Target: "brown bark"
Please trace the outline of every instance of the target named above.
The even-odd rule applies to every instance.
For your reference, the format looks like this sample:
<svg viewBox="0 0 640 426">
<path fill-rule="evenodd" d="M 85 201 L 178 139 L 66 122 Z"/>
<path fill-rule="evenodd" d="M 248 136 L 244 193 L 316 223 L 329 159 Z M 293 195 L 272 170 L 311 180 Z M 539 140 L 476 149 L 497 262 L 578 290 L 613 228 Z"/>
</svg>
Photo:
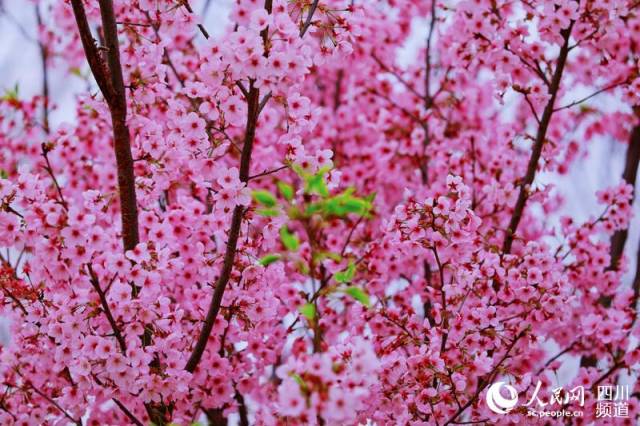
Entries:
<svg viewBox="0 0 640 426">
<path fill-rule="evenodd" d="M 522 217 L 527 200 L 529 196 L 528 191 L 535 178 L 538 164 L 546 138 L 547 131 L 554 111 L 554 104 L 560 88 L 561 80 L 568 56 L 569 52 L 569 44 L 570 34 L 574 24 L 573 20 L 569 27 L 561 32 L 564 39 L 564 43 L 561 47 L 554 72 L 549 89 L 550 98 L 546 105 L 541 119 L 538 128 L 533 148 L 528 164 L 526 173 L 519 184 L 520 189 L 514 210 L 511 217 L 506 233 L 502 248 L 503 253 L 508 254 L 511 252 L 514 236 Z"/>
<path fill-rule="evenodd" d="M 130 133 L 126 122 L 127 112 L 127 103 L 119 51 L 119 45 L 115 15 L 112 0 L 99 0 L 102 24 L 106 48 L 106 63 L 101 57 L 90 30 L 82 0 L 71 0 L 73 10 L 86 56 L 93 75 L 110 109 L 113 130 L 114 148 L 116 158 L 121 218 L 123 247 L 125 251 L 133 249 L 139 243 L 137 203 L 135 189 L 134 165 L 131 150 Z"/>
<path fill-rule="evenodd" d="M 635 197 L 635 185 L 637 177 L 638 167 L 640 160 L 640 123 L 633 128 L 630 136 L 629 143 L 626 154 L 625 167 L 622 176 L 625 182 L 634 187 L 634 199 Z M 623 229 L 615 232 L 611 240 L 610 255 L 611 256 L 610 265 L 610 269 L 617 269 L 619 261 L 623 254 L 626 241 L 628 237 L 628 229 Z"/>
<path fill-rule="evenodd" d="M 234 209 L 221 273 L 214 286 L 214 292 L 204 324 L 192 353 L 185 367 L 186 371 L 193 372 L 200 361 L 205 349 L 216 318 L 219 312 L 224 292 L 229 281 L 232 273 L 244 210 L 243 206 L 237 205 Z M 242 182 L 248 182 L 250 164 L 259 110 L 259 90 L 252 87 L 249 92 L 248 105 L 248 112 L 244 142 L 241 156 L 239 177 Z"/>
<path fill-rule="evenodd" d="M 131 150 L 130 133 L 126 122 L 127 116 L 127 102 L 120 58 L 116 19 L 112 0 L 99 0 L 106 55 L 106 63 L 101 55 L 91 32 L 82 0 L 70 0 L 87 61 L 100 90 L 109 107 L 111 117 L 117 172 L 123 247 L 124 251 L 132 250 L 139 243 L 138 216 L 135 184 L 134 165 Z M 121 349 L 125 354 L 126 350 L 125 342 L 115 323 L 95 275 L 91 273 L 92 284 L 100 297 L 101 304 Z M 159 425 L 164 425 L 166 407 L 155 407 L 145 403 L 151 421 Z M 136 424 L 141 424 L 129 410 L 116 400 L 116 404 L 122 412 Z M 144 345 L 151 339 L 146 330 L 142 340 Z M 132 285 L 132 292 L 135 297 L 138 291 L 136 286 Z"/>
<path fill-rule="evenodd" d="M 209 339 L 216 318 L 219 312 L 226 287 L 230 279 L 236 254 L 237 244 L 239 237 L 242 219 L 245 210 L 243 206 L 238 205 L 233 209 L 232 220 L 224 257 L 222 270 L 219 277 L 216 281 L 213 294 L 204 323 L 193 350 L 185 366 L 185 371 L 194 372 L 202 357 Z M 248 109 L 244 140 L 241 155 L 239 177 L 244 184 L 249 181 L 250 165 L 258 118 L 265 103 L 271 97 L 268 93 L 261 102 L 259 89 L 255 88 L 252 82 L 246 96 Z M 268 27 L 261 34 L 265 48 L 264 56 L 268 56 Z M 272 11 L 272 0 L 265 0 L 265 9 L 270 15 Z"/>
</svg>

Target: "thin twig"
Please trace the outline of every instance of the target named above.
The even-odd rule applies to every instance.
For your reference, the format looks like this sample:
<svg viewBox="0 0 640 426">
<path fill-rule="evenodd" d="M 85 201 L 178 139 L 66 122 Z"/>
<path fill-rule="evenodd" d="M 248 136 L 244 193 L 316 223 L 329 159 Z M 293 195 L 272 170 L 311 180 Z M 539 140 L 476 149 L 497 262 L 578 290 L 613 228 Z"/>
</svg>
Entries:
<svg viewBox="0 0 640 426">
<path fill-rule="evenodd" d="M 355 230 L 362 221 L 364 217 L 365 216 L 360 216 L 359 218 L 353 226 L 350 231 L 344 243 L 340 253 L 340 256 L 344 256 L 344 254 L 350 242 Z"/>
<path fill-rule="evenodd" d="M 137 426 L 144 426 L 144 425 L 141 421 L 137 419 L 133 413 L 117 399 L 113 398 L 114 403 L 118 406 L 123 413 Z"/>
<path fill-rule="evenodd" d="M 574 348 L 578 341 L 574 341 L 567 347 L 555 355 L 545 362 L 544 366 L 539 369 L 536 374 L 537 375 L 538 375 L 544 371 L 548 366 L 559 358 L 569 352 Z"/>
<path fill-rule="evenodd" d="M 261 113 L 264 108 L 272 96 L 272 92 L 271 91 L 267 93 L 260 102 L 258 106 L 258 113 Z"/>
<path fill-rule="evenodd" d="M 75 419 L 54 400 L 43 392 L 36 388 L 33 384 L 29 384 L 30 388 L 40 396 L 56 408 L 67 418 L 78 426 L 82 426 L 81 419 Z"/>
<path fill-rule="evenodd" d="M 319 2 L 319 0 L 314 0 L 307 15 L 306 20 L 302 27 L 300 31 L 300 37 L 303 37 L 311 25 L 313 16 L 318 6 Z"/>
<path fill-rule="evenodd" d="M 197 26 L 199 30 L 205 38 L 205 39 L 209 39 L 210 35 L 204 26 L 200 23 L 198 23 Z M 190 14 L 194 14 L 194 12 L 191 6 L 190 5 L 188 0 L 182 0 L 182 4 L 185 8 Z"/>
<path fill-rule="evenodd" d="M 42 75 L 42 85 L 43 107 L 43 127 L 46 134 L 49 134 L 50 130 L 49 121 L 49 93 L 48 72 L 48 68 L 47 64 L 48 60 L 48 50 L 44 43 L 37 37 L 41 57 Z M 36 17 L 39 31 L 43 24 L 39 6 L 37 3 L 35 6 Z"/>
<path fill-rule="evenodd" d="M 45 143 L 41 143 L 41 154 L 45 160 L 45 164 L 43 167 L 48 174 L 51 178 L 53 182 L 60 200 L 59 200 L 65 211 L 69 210 L 68 209 L 68 205 L 65 199 L 60 186 L 56 178 L 49 160 L 48 155 L 50 150 Z"/>
<path fill-rule="evenodd" d="M 90 277 L 90 282 L 98 294 L 103 311 L 111 327 L 123 355 L 126 355 L 127 345 L 126 347 L 126 342 L 113 316 L 106 297 L 105 292 L 101 289 L 99 281 L 93 270 L 91 265 L 87 263 L 87 267 Z M 117 274 L 111 279 L 112 283 L 117 278 Z"/>
<path fill-rule="evenodd" d="M 401 83 L 412 93 L 416 96 L 421 99 L 422 99 L 429 95 L 424 95 L 420 93 L 410 84 L 396 71 L 392 69 L 381 61 L 373 52 L 372 57 L 381 68 L 385 71 L 391 74 Z"/>
<path fill-rule="evenodd" d="M 572 102 L 566 105 L 554 109 L 554 112 L 573 107 L 582 103 L 602 93 L 627 83 L 627 81 L 622 81 L 624 82 L 619 82 L 602 88 L 587 96 L 578 100 Z"/>
<path fill-rule="evenodd" d="M 278 167 L 278 168 L 263 172 L 249 177 L 248 180 L 251 180 L 270 175 L 278 172 L 285 169 L 289 168 L 290 167 L 285 165 L 285 166 Z"/>
<path fill-rule="evenodd" d="M 432 66 L 431 59 L 431 49 L 436 20 L 436 14 L 437 10 L 436 5 L 437 0 L 431 0 L 431 17 L 429 29 L 427 37 L 426 49 L 425 56 L 425 96 L 424 94 L 425 107 L 428 109 L 433 101 L 430 94 L 430 90 L 431 66 Z"/>
<path fill-rule="evenodd" d="M 541 123 L 541 122 L 539 117 L 536 111 L 534 106 L 529 98 L 528 94 L 527 93 L 523 93 L 524 98 L 527 104 L 528 104 L 535 119 L 539 126 Z"/>
</svg>

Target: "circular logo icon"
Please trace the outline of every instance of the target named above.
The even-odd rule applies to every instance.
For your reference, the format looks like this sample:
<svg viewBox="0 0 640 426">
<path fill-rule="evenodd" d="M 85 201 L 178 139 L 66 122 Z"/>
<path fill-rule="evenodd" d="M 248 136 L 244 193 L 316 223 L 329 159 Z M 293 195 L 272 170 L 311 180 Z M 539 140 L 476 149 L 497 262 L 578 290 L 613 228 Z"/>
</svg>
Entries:
<svg viewBox="0 0 640 426">
<path fill-rule="evenodd" d="M 514 387 L 503 382 L 496 382 L 490 386 L 486 394 L 486 401 L 490 410 L 498 414 L 506 414 L 518 403 L 518 393 Z M 502 388 L 506 389 L 509 396 L 505 398 L 501 393 Z"/>
</svg>

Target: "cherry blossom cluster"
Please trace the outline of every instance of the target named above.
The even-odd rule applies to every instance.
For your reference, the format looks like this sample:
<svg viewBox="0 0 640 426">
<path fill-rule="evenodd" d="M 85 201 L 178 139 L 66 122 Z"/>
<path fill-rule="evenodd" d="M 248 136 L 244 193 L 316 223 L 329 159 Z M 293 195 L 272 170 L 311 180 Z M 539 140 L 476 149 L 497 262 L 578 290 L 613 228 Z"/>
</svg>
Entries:
<svg viewBox="0 0 640 426">
<path fill-rule="evenodd" d="M 255 425 L 415 425 L 536 423 L 521 406 L 499 415 L 484 403 L 488 387 L 495 381 L 509 382 L 522 396 L 531 394 L 539 381 L 549 392 L 562 376 L 564 388 L 583 386 L 589 396 L 579 425 L 597 421 L 593 398 L 598 385 L 636 378 L 640 371 L 637 312 L 640 284 L 630 284 L 635 266 L 625 254 L 636 252 L 626 230 L 634 221 L 634 150 L 640 150 L 640 4 L 630 0 L 437 1 L 235 0 L 228 16 L 218 16 L 216 33 L 200 11 L 218 8 L 217 2 L 176 0 L 33 0 L 41 22 L 36 35 L 45 69 L 64 72 L 89 88 L 77 96 L 72 122 L 49 122 L 57 101 L 45 93 L 27 98 L 15 87 L 0 97 L 0 316 L 7 321 L 9 339 L 0 346 L 0 424 L 159 425 L 226 424 Z M 594 145 L 614 140 L 627 150 L 626 168 L 618 183 L 591 195 L 599 207 L 583 220 L 566 201 L 566 188 L 553 180 L 580 167 Z M 613 424 L 636 424 L 640 411 L 634 384 L 627 415 Z"/>
</svg>

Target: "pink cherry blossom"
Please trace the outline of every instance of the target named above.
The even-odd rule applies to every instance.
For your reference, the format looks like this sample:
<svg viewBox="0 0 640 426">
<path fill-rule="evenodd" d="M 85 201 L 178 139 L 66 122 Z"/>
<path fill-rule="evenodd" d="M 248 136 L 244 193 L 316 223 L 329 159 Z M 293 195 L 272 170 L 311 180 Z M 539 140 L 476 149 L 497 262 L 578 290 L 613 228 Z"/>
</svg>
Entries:
<svg viewBox="0 0 640 426">
<path fill-rule="evenodd" d="M 386 2 L 250 0 L 231 1 L 228 15 L 214 1 L 118 0 L 47 2 L 37 0 L 21 5 L 40 17 L 38 28 L 25 27 L 24 49 L 37 48 L 49 87 L 59 74 L 74 83 L 67 123 L 59 123 L 60 87 L 36 93 L 9 88 L 0 98 L 0 373 L 4 387 L 0 408 L 0 424 L 144 424 L 345 425 L 546 424 L 547 419 L 531 418 L 521 406 L 499 415 L 484 403 L 489 385 L 500 380 L 517 389 L 520 402 L 541 382 L 542 389 L 584 387 L 587 396 L 580 424 L 599 424 L 592 391 L 600 385 L 632 382 L 627 416 L 610 424 L 636 424 L 640 415 L 636 395 L 640 363 L 637 276 L 634 201 L 640 139 L 638 5 L 631 0 L 510 2 L 474 0 L 457 2 L 391 1 Z M 610 174 L 594 194 L 576 178 L 596 161 Z M 623 176 L 603 158 L 587 159 L 606 143 L 625 155 Z"/>
</svg>

